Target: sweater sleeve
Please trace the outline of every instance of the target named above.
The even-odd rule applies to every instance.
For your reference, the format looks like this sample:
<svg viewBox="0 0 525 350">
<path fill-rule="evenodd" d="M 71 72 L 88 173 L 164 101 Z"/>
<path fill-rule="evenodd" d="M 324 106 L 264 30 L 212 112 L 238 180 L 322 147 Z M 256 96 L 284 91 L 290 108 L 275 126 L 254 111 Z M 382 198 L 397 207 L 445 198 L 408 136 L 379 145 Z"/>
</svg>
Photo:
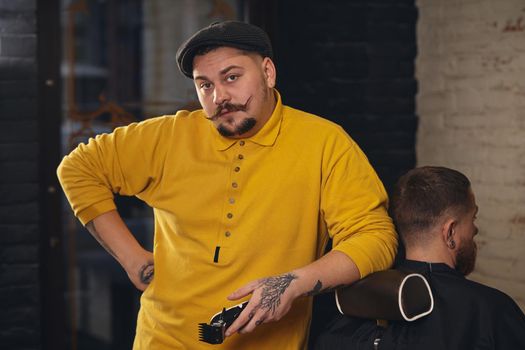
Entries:
<svg viewBox="0 0 525 350">
<path fill-rule="evenodd" d="M 329 172 L 323 187 L 321 203 L 321 209 L 330 235 L 333 239 L 333 250 L 341 251 L 351 258 L 358 268 L 362 277 L 379 270 L 387 269 L 392 265 L 397 249 L 397 236 L 392 221 L 387 212 L 388 198 L 385 190 L 380 180 L 364 154 L 356 144 L 350 140 L 351 144 L 338 158 L 334 159 L 329 168 Z"/>
<path fill-rule="evenodd" d="M 109 134 L 101 134 L 89 140 L 87 144 L 81 144 L 62 160 L 57 170 L 57 175 L 68 200 L 75 214 L 84 225 L 100 215 L 116 208 L 113 193 L 130 196 L 140 194 L 157 181 L 155 174 L 161 173 L 162 160 L 166 151 L 161 145 L 162 131 L 166 129 L 170 117 L 160 117 L 118 128 Z"/>
</svg>

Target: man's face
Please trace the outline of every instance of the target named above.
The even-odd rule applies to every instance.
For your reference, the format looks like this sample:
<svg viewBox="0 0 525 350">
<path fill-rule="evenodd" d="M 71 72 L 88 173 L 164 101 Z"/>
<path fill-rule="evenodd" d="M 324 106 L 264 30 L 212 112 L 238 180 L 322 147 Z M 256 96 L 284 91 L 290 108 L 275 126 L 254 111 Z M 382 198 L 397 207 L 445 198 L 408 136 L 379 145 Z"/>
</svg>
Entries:
<svg viewBox="0 0 525 350">
<path fill-rule="evenodd" d="M 475 225 L 474 221 L 475 221 L 478 210 L 475 200 L 474 194 L 471 191 L 472 203 L 471 208 L 460 220 L 456 228 L 457 232 L 458 246 L 456 257 L 456 269 L 465 276 L 469 274 L 474 270 L 477 253 L 477 246 L 474 240 L 474 236 L 478 233 L 478 229 Z"/>
<path fill-rule="evenodd" d="M 252 136 L 258 132 L 270 117 L 275 106 L 275 97 L 272 89 L 275 84 L 275 68 L 271 60 L 252 53 L 246 53 L 238 49 L 227 47 L 220 47 L 205 54 L 195 56 L 193 63 L 193 71 L 194 81 L 199 100 L 208 117 L 212 121 L 219 132 L 224 136 L 232 138 L 243 138 Z"/>
</svg>

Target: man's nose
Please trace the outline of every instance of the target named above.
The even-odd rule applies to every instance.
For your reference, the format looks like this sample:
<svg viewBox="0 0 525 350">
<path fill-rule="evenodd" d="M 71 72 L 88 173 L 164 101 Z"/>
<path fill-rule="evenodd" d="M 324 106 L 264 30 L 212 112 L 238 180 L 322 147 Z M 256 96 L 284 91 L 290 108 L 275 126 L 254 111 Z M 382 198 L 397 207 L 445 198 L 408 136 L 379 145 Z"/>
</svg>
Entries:
<svg viewBox="0 0 525 350">
<path fill-rule="evenodd" d="M 214 100 L 213 102 L 217 105 L 221 105 L 225 102 L 230 101 L 230 96 L 226 88 L 222 86 L 218 85 L 218 87 L 216 84 L 214 91 Z"/>
</svg>

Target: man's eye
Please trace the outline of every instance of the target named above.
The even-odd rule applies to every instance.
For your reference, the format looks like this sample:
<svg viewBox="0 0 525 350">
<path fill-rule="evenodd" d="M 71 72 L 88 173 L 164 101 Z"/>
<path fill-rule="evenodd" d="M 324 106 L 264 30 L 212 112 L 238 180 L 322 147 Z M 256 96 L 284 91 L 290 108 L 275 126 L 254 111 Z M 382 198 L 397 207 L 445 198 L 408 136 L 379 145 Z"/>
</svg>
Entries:
<svg viewBox="0 0 525 350">
<path fill-rule="evenodd" d="M 231 81 L 229 82 L 237 80 L 238 76 L 236 75 L 230 75 L 227 77 L 227 81 Z"/>
<path fill-rule="evenodd" d="M 210 89 L 211 87 L 211 83 L 201 83 L 200 86 L 201 89 L 206 90 Z"/>
</svg>

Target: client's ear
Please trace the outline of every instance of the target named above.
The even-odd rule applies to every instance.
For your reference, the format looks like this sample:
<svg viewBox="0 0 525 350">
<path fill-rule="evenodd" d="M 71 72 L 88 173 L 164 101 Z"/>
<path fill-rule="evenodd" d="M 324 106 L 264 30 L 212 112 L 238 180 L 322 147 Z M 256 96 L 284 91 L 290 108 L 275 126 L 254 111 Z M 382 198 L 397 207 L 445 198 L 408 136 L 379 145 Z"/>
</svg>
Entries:
<svg viewBox="0 0 525 350">
<path fill-rule="evenodd" d="M 451 249 L 455 249 L 456 245 L 455 238 L 455 230 L 457 223 L 455 219 L 450 218 L 445 221 L 442 227 L 441 233 L 443 241 L 448 248 Z"/>
</svg>

